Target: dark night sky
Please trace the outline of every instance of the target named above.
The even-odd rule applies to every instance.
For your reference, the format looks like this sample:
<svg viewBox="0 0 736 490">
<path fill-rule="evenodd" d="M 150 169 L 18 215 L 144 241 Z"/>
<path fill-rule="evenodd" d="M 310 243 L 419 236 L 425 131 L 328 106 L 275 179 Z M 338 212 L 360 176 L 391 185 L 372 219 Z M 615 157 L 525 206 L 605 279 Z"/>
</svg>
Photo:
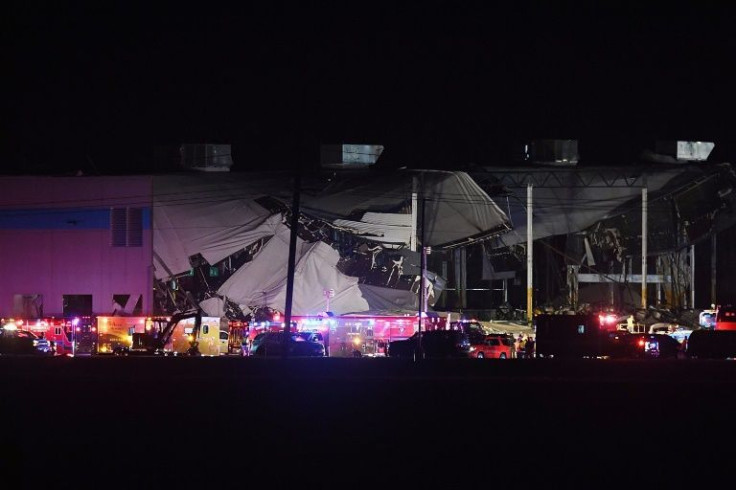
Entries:
<svg viewBox="0 0 736 490">
<path fill-rule="evenodd" d="M 361 142 L 385 144 L 385 162 L 411 166 L 458 167 L 468 163 L 499 163 L 511 158 L 512 142 L 535 137 L 579 138 L 585 162 L 621 164 L 657 139 L 702 139 L 717 142 L 713 159 L 734 161 L 736 133 L 731 67 L 736 49 L 735 12 L 710 1 L 674 8 L 613 2 L 605 6 L 511 2 L 506 7 L 490 2 L 273 2 L 224 8 L 211 3 L 131 6 L 127 4 L 78 6 L 17 2 L 6 9 L 3 30 L 5 94 L 3 105 L 3 167 L 6 172 L 62 172 L 83 167 L 87 173 L 151 170 L 155 146 L 197 142 L 232 143 L 236 170 L 254 169 L 264 165 L 316 165 L 320 143 Z"/>
</svg>

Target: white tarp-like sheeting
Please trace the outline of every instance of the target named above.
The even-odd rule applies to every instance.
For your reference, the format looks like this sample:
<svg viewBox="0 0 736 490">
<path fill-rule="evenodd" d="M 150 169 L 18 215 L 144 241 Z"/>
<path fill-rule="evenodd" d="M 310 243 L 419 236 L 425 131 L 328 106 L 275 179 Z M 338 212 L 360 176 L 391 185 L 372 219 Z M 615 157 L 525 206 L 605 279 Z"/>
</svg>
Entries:
<svg viewBox="0 0 736 490">
<path fill-rule="evenodd" d="M 155 277 L 162 280 L 191 270 L 190 257 L 200 253 L 209 264 L 214 264 L 264 238 L 268 241 L 253 257 L 230 276 L 216 293 L 244 308 L 251 306 L 269 306 L 283 311 L 285 303 L 290 228 L 284 224 L 281 209 L 290 209 L 292 200 L 291 180 L 288 175 L 233 173 L 194 173 L 154 177 L 153 210 Z M 432 246 L 455 245 L 469 238 L 486 238 L 509 230 L 508 217 L 466 173 L 438 171 L 397 171 L 389 174 L 368 174 L 339 176 L 328 181 L 317 177 L 302 179 L 300 212 L 308 217 L 355 230 L 356 236 L 381 243 L 408 247 L 411 236 L 411 206 L 413 189 L 424 205 L 425 244 Z M 325 309 L 324 289 L 334 289 L 335 295 L 330 301 L 330 309 L 336 313 L 402 307 L 416 307 L 416 293 L 357 284 L 360 278 L 345 275 L 338 270 L 339 252 L 323 242 L 308 243 L 298 240 L 292 309 L 295 314 L 308 314 Z M 202 308 L 218 313 L 225 311 L 225 303 L 210 298 L 203 301 Z"/>
<path fill-rule="evenodd" d="M 214 317 L 221 317 L 225 316 L 225 303 L 223 299 L 218 297 L 211 297 L 200 302 L 199 304 L 202 309 L 206 315 Z"/>
<path fill-rule="evenodd" d="M 362 295 L 358 286 L 358 278 L 344 275 L 337 268 L 339 253 L 324 242 L 307 243 L 297 238 L 292 314 L 311 314 L 317 311 L 325 311 L 325 301 L 324 290 L 334 289 L 334 296 L 330 301 L 330 309 L 338 314 L 347 311 L 362 311 L 368 309 L 369 305 Z M 285 310 L 287 280 L 288 252 L 290 236 L 290 229 L 282 224 L 276 233 L 257 254 L 252 261 L 245 264 L 240 268 L 219 288 L 218 293 L 239 305 L 266 305 L 281 311 Z"/>
<path fill-rule="evenodd" d="M 485 192 L 464 172 L 406 170 L 388 174 L 366 175 L 336 179 L 327 185 L 305 179 L 301 199 L 301 210 L 304 214 L 330 222 L 337 220 L 352 221 L 355 229 L 369 233 L 379 241 L 381 236 L 392 241 L 405 239 L 408 247 L 411 228 L 411 209 L 412 187 L 424 190 L 417 195 L 426 205 L 424 216 L 426 245 L 438 247 L 458 243 L 470 238 L 481 238 L 508 231 L 510 226 L 508 217 Z M 273 196 L 290 208 L 293 193 L 287 176 L 266 174 L 195 173 L 194 174 L 154 176 L 154 207 L 153 211 L 155 274 L 159 280 L 191 269 L 188 257 L 200 253 L 210 264 L 215 263 L 260 239 L 273 234 L 282 219 L 257 203 L 256 198 Z"/>
<path fill-rule="evenodd" d="M 355 221 L 339 219 L 334 220 L 333 224 L 338 227 L 348 230 L 357 235 L 365 239 L 378 242 L 383 246 L 387 248 L 394 246 L 406 246 L 410 241 L 412 231 L 411 214 L 383 213 L 367 212 L 362 217 L 360 221 Z"/>
<path fill-rule="evenodd" d="M 478 184 L 466 172 L 425 170 L 406 170 L 385 174 L 364 175 L 342 178 L 315 195 L 305 194 L 302 199 L 302 208 L 305 213 L 327 220 L 350 219 L 366 210 L 381 212 L 395 212 L 402 210 L 409 215 L 413 188 L 417 192 L 420 206 L 424 205 L 424 245 L 435 247 L 444 247 L 459 244 L 473 238 L 483 238 L 511 230 L 507 216 Z"/>
<path fill-rule="evenodd" d="M 189 257 L 199 253 L 211 264 L 215 263 L 261 238 L 272 235 L 281 218 L 256 203 L 254 199 L 264 195 L 257 184 L 239 179 L 232 181 L 220 178 L 209 178 L 210 174 L 192 174 L 184 176 L 154 176 L 153 211 L 155 274 L 158 279 L 166 278 L 170 274 L 179 274 L 190 270 Z"/>
<path fill-rule="evenodd" d="M 418 295 L 410 291 L 397 289 L 386 288 L 364 284 L 360 284 L 361 293 L 373 310 L 382 311 L 389 311 L 398 309 L 418 311 L 419 306 L 419 300 Z"/>
</svg>

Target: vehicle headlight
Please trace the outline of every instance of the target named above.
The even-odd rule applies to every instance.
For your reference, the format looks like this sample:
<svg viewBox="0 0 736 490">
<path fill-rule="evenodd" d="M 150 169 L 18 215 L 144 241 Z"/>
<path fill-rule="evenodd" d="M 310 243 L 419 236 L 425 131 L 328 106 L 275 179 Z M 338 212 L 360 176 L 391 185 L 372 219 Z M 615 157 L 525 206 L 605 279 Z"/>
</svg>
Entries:
<svg viewBox="0 0 736 490">
<path fill-rule="evenodd" d="M 472 352 L 476 350 L 476 348 L 472 346 L 470 346 L 469 351 Z"/>
<path fill-rule="evenodd" d="M 34 339 L 33 341 L 33 345 L 36 346 L 38 346 L 39 342 L 37 339 Z"/>
</svg>

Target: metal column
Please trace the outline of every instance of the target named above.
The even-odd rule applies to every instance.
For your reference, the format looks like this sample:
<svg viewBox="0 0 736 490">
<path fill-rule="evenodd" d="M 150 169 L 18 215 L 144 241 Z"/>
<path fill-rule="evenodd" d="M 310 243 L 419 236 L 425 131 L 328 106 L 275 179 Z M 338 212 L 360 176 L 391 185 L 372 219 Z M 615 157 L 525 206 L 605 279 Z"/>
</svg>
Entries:
<svg viewBox="0 0 736 490">
<path fill-rule="evenodd" d="M 641 249 L 642 258 L 641 291 L 641 301 L 642 308 L 647 309 L 647 278 L 646 280 L 647 272 L 647 205 L 648 207 L 647 188 L 643 186 L 642 191 L 642 239 L 641 243 L 642 251 Z"/>
<path fill-rule="evenodd" d="M 695 246 L 691 244 L 690 251 L 690 309 L 695 309 Z"/>
</svg>

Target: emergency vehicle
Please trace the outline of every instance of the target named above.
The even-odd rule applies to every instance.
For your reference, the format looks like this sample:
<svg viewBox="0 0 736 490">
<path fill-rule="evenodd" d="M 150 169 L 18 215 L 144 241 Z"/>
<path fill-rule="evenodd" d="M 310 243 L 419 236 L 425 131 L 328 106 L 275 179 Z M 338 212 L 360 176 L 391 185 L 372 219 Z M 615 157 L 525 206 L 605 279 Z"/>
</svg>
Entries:
<svg viewBox="0 0 736 490">
<path fill-rule="evenodd" d="M 151 317 L 146 319 L 145 326 L 142 331 L 134 331 L 131 336 L 131 346 L 128 351 L 123 352 L 127 355 L 199 355 L 218 356 L 220 352 L 220 329 L 222 323 L 226 329 L 228 324 L 219 317 L 203 317 L 200 310 L 191 310 L 166 317 Z"/>
<path fill-rule="evenodd" d="M 729 305 L 724 306 L 718 306 L 715 317 L 715 330 L 736 330 L 736 307 Z"/>
<path fill-rule="evenodd" d="M 249 323 L 244 321 L 229 321 L 228 323 L 227 352 L 220 352 L 229 354 L 234 353 L 241 353 L 244 341 L 247 341 L 249 330 Z"/>
<path fill-rule="evenodd" d="M 626 334 L 618 329 L 616 316 L 609 313 L 599 314 L 543 314 L 535 316 L 536 352 L 539 357 L 610 357 L 619 355 L 624 346 L 619 340 Z"/>
<path fill-rule="evenodd" d="M 259 321 L 254 321 L 249 323 L 242 341 L 241 342 L 241 348 L 244 350 L 243 355 L 250 355 L 250 349 L 255 338 L 258 334 L 266 332 L 279 332 L 284 330 L 285 324 L 280 312 L 274 311 L 269 318 Z M 292 317 L 292 327 L 294 327 L 295 317 Z"/>
<path fill-rule="evenodd" d="M 388 344 L 392 341 L 407 339 L 419 330 L 419 318 L 417 314 L 395 315 L 388 315 L 365 313 L 344 314 L 333 318 L 334 322 L 330 327 L 329 334 L 329 355 L 333 357 L 383 357 L 387 355 Z M 440 330 L 446 328 L 446 323 L 444 318 L 436 316 L 424 316 L 422 330 Z"/>
<path fill-rule="evenodd" d="M 203 317 L 199 318 L 191 317 L 180 320 L 174 328 L 169 341 L 166 345 L 166 351 L 175 355 L 187 354 L 194 343 L 200 355 L 211 356 L 219 356 L 221 351 L 220 346 L 220 333 L 222 321 L 220 317 Z M 227 331 L 227 323 L 226 320 L 222 326 L 223 330 Z M 201 322 L 199 326 L 195 325 L 197 321 Z"/>
<path fill-rule="evenodd" d="M 52 350 L 56 355 L 72 355 L 73 351 L 72 336 L 72 329 L 71 324 L 62 319 L 50 317 L 52 318 L 44 318 L 28 320 L 18 319 L 8 319 L 14 323 L 18 329 L 29 331 L 40 337 L 47 339 L 50 342 Z"/>
<path fill-rule="evenodd" d="M 72 334 L 72 339 L 73 355 L 91 355 L 97 353 L 97 340 L 98 342 L 97 330 L 92 316 L 80 316 L 66 320 L 71 324 Z"/>
<path fill-rule="evenodd" d="M 121 355 L 130 351 L 133 341 L 133 335 L 136 333 L 143 333 L 152 329 L 152 319 L 148 317 L 99 316 L 97 316 L 96 322 L 98 337 L 98 353 L 103 354 L 108 354 Z"/>
<path fill-rule="evenodd" d="M 291 317 L 291 330 L 295 332 L 320 334 L 325 347 L 325 355 L 333 357 L 379 357 L 386 356 L 388 343 L 393 340 L 402 340 L 411 337 L 419 328 L 419 319 L 417 313 L 388 315 L 377 312 L 365 312 L 339 315 L 335 316 L 330 312 L 323 312 L 313 315 L 296 315 Z M 284 316 L 276 310 L 268 320 L 250 323 L 246 335 L 246 356 L 254 337 L 263 332 L 279 332 L 285 330 Z M 443 329 L 447 328 L 446 318 L 433 314 L 429 315 L 425 314 L 422 328 L 426 330 Z"/>
<path fill-rule="evenodd" d="M 97 329 L 91 316 L 63 318 L 51 317 L 36 319 L 14 319 L 18 329 L 30 331 L 38 336 L 47 339 L 51 344 L 55 355 L 89 355 L 97 353 Z"/>
</svg>

